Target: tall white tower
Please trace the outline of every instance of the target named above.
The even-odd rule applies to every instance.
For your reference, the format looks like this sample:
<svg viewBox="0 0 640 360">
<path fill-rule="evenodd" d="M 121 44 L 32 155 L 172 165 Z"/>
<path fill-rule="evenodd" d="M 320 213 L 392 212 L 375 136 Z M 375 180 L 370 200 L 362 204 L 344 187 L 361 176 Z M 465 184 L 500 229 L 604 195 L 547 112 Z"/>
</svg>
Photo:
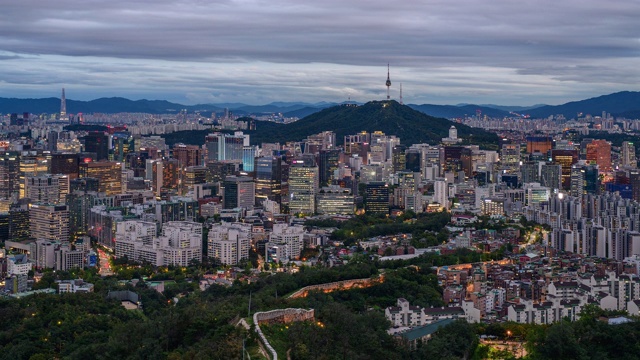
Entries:
<svg viewBox="0 0 640 360">
<path fill-rule="evenodd" d="M 390 100 L 390 88 L 391 84 L 389 70 L 389 63 L 388 65 L 388 74 L 386 82 L 387 92 L 387 100 Z"/>
</svg>

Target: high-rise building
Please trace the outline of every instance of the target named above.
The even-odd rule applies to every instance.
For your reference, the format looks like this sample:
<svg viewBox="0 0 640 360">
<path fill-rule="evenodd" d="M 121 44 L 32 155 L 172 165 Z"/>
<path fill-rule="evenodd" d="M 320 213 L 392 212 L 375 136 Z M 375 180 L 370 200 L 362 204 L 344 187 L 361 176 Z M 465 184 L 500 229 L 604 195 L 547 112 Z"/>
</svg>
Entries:
<svg viewBox="0 0 640 360">
<path fill-rule="evenodd" d="M 11 207 L 9 211 L 9 238 L 14 241 L 25 241 L 31 239 L 30 213 L 29 209 L 26 205 L 16 206 Z"/>
<path fill-rule="evenodd" d="M 366 213 L 373 214 L 388 214 L 390 205 L 389 200 L 389 187 L 387 183 L 383 182 L 369 182 L 366 186 L 365 198 L 364 200 Z"/>
<path fill-rule="evenodd" d="M 246 135 L 241 132 L 236 132 L 234 135 L 219 133 L 208 134 L 205 138 L 205 144 L 207 151 L 207 159 L 220 161 L 225 160 L 236 160 L 243 161 L 243 150 L 245 146 L 249 146 L 249 135 Z"/>
<path fill-rule="evenodd" d="M 529 136 L 526 138 L 527 144 L 527 153 L 530 154 L 537 152 L 545 154 L 552 149 L 553 139 L 549 136 Z"/>
<path fill-rule="evenodd" d="M 578 151 L 574 150 L 552 149 L 551 152 L 551 157 L 553 162 L 561 166 L 561 170 L 562 186 L 564 190 L 569 190 L 570 186 L 571 168 L 578 160 Z"/>
<path fill-rule="evenodd" d="M 513 143 L 511 144 L 503 144 L 501 148 L 500 157 L 500 161 L 503 166 L 508 167 L 513 167 L 518 165 L 520 160 L 520 144 Z"/>
<path fill-rule="evenodd" d="M 26 178 L 32 176 L 44 175 L 49 173 L 49 163 L 45 156 L 41 154 L 33 153 L 23 154 L 20 158 L 19 183 L 20 191 L 20 198 L 26 198 Z"/>
<path fill-rule="evenodd" d="M 520 166 L 521 178 L 521 182 L 524 183 L 540 182 L 540 176 L 539 174 L 540 170 L 540 166 L 539 162 L 529 161 L 524 163 Z"/>
<path fill-rule="evenodd" d="M 152 185 L 155 193 L 158 195 L 164 190 L 177 190 L 180 183 L 180 176 L 179 161 L 171 158 L 152 161 Z"/>
<path fill-rule="evenodd" d="M 13 197 L 18 198 L 20 191 L 20 157 L 18 152 L 5 152 L 0 154 L 0 198 L 5 199 L 9 199 Z"/>
<path fill-rule="evenodd" d="M 255 160 L 258 150 L 258 146 L 245 146 L 243 147 L 242 170 L 245 172 L 250 173 L 254 171 Z"/>
<path fill-rule="evenodd" d="M 57 131 L 50 131 L 47 135 L 47 149 L 52 152 L 53 152 L 57 151 L 58 133 Z"/>
<path fill-rule="evenodd" d="M 199 166 L 203 164 L 202 159 L 202 149 L 198 146 L 192 145 L 178 144 L 174 144 L 172 151 L 172 156 L 179 161 L 180 168 L 184 169 L 190 166 Z"/>
<path fill-rule="evenodd" d="M 208 170 L 206 166 L 190 166 L 185 169 L 185 173 L 183 183 L 185 190 L 189 190 L 193 189 L 194 185 L 198 184 L 202 184 L 206 183 Z"/>
<path fill-rule="evenodd" d="M 546 163 L 540 166 L 540 182 L 541 186 L 550 188 L 553 191 L 557 190 L 562 188 L 562 166 L 558 164 Z"/>
<path fill-rule="evenodd" d="M 243 176 L 226 176 L 224 183 L 224 208 L 226 209 L 243 208 L 248 209 L 253 207 L 255 202 L 255 185 L 251 177 Z"/>
<path fill-rule="evenodd" d="M 324 186 L 330 184 L 333 179 L 334 171 L 338 169 L 340 153 L 340 151 L 336 149 L 324 149 L 319 151 L 318 159 L 319 175 L 319 185 Z"/>
<path fill-rule="evenodd" d="M 108 160 L 109 154 L 109 135 L 103 132 L 98 131 L 94 131 L 87 134 L 83 139 L 84 143 L 84 151 L 87 152 L 96 154 L 96 160 L 101 161 Z"/>
<path fill-rule="evenodd" d="M 317 212 L 319 214 L 353 214 L 355 210 L 354 196 L 349 188 L 344 188 L 334 185 L 328 187 L 324 187 L 319 190 L 316 196 Z"/>
<path fill-rule="evenodd" d="M 392 150 L 392 161 L 393 171 L 396 172 L 404 170 L 406 166 L 406 146 L 398 144 L 398 145 L 394 146 Z"/>
<path fill-rule="evenodd" d="M 272 156 L 256 157 L 254 169 L 255 173 L 255 182 L 256 204 L 260 204 L 267 199 L 280 203 L 281 201 L 282 179 L 282 168 L 281 164 L 282 160 L 278 157 Z"/>
<path fill-rule="evenodd" d="M 208 256 L 217 260 L 224 265 L 236 265 L 245 259 L 249 259 L 249 252 L 251 241 L 251 225 L 242 223 L 226 223 L 224 222 L 215 224 L 209 229 L 207 246 L 208 250 Z"/>
<path fill-rule="evenodd" d="M 30 209 L 30 232 L 32 238 L 49 240 L 54 241 L 69 241 L 69 211 L 67 205 L 53 205 L 33 204 Z"/>
<path fill-rule="evenodd" d="M 107 195 L 111 195 L 120 194 L 122 191 L 122 163 L 118 162 L 100 161 L 102 162 L 97 162 L 81 163 L 79 167 L 81 178 L 96 178 L 99 182 L 99 192 L 103 192 Z"/>
<path fill-rule="evenodd" d="M 62 88 L 61 98 L 60 115 L 60 120 L 68 120 L 66 104 L 65 88 Z"/>
<path fill-rule="evenodd" d="M 26 198 L 30 199 L 32 203 L 49 204 L 63 204 L 69 191 L 69 177 L 66 175 L 49 175 L 31 176 L 26 178 Z"/>
<path fill-rule="evenodd" d="M 319 186 L 319 170 L 316 165 L 302 159 L 298 159 L 293 161 L 289 171 L 289 178 L 288 182 L 289 188 L 289 210 L 291 214 L 313 214 L 315 211 L 315 196 Z"/>
<path fill-rule="evenodd" d="M 633 168 L 637 168 L 636 149 L 634 143 L 627 141 L 623 141 L 621 148 L 621 157 L 620 162 L 622 166 Z"/>
<path fill-rule="evenodd" d="M 51 156 L 51 163 L 50 170 L 51 174 L 62 174 L 67 175 L 70 179 L 74 179 L 78 178 L 79 174 L 79 155 L 74 153 L 52 153 Z"/>
<path fill-rule="evenodd" d="M 596 165 L 581 165 L 577 164 L 572 166 L 571 179 L 570 195 L 576 197 L 580 197 L 584 194 L 598 194 L 600 187 L 598 168 Z"/>
<path fill-rule="evenodd" d="M 593 140 L 587 147 L 586 159 L 589 163 L 598 165 L 600 172 L 608 173 L 612 171 L 611 158 L 611 144 L 604 140 Z"/>
</svg>

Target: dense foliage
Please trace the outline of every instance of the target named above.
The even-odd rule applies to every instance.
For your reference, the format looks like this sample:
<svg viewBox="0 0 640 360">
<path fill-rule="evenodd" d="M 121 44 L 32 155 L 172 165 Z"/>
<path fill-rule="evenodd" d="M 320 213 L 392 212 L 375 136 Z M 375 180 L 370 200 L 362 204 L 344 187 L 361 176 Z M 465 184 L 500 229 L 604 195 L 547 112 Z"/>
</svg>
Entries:
<svg viewBox="0 0 640 360">
<path fill-rule="evenodd" d="M 365 131 L 371 132 L 381 131 L 389 135 L 395 135 L 399 137 L 403 144 L 428 143 L 439 143 L 443 137 L 447 137 L 449 128 L 453 125 L 457 127 L 459 137 L 482 147 L 495 147 L 498 142 L 497 135 L 461 124 L 455 124 L 448 120 L 429 116 L 393 101 L 386 102 L 378 101 L 373 101 L 360 106 L 349 106 L 343 105 L 331 107 L 315 113 L 288 125 L 261 121 L 256 124 L 257 131 L 245 131 L 250 137 L 252 143 L 299 141 L 311 135 L 330 130 L 335 131 L 337 143 L 342 143 L 344 136 Z M 163 135 L 169 145 L 179 142 L 189 144 L 200 145 L 204 143 L 204 138 L 210 130 L 200 130 L 196 131 L 186 131 Z"/>
</svg>

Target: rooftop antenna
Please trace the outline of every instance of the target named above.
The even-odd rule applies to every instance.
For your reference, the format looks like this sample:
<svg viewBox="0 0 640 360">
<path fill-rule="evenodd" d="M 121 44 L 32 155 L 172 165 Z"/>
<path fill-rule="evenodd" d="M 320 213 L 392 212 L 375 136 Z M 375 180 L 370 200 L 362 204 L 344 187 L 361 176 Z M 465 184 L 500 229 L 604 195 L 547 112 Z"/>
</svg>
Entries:
<svg viewBox="0 0 640 360">
<path fill-rule="evenodd" d="M 389 94 L 391 84 L 389 70 L 389 62 L 388 65 L 388 74 L 386 82 L 387 92 L 387 100 L 390 100 L 390 92 Z"/>
</svg>

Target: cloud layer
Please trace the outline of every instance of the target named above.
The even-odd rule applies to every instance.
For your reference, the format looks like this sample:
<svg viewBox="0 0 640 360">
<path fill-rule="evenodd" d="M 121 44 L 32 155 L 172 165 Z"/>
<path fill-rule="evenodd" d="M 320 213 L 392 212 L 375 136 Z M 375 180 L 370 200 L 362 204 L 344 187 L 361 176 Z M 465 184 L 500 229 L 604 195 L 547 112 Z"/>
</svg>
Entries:
<svg viewBox="0 0 640 360">
<path fill-rule="evenodd" d="M 611 3 L 589 0 L 540 1 L 530 2 L 503 0 L 484 2 L 473 0 L 427 1 L 345 1 L 327 0 L 312 2 L 285 0 L 261 1 L 241 0 L 201 1 L 161 0 L 129 1 L 25 0 L 3 5 L 0 14 L 0 96 L 31 97 L 58 96 L 60 87 L 66 86 L 68 98 L 87 99 L 103 96 L 166 99 L 191 103 L 233 101 L 260 103 L 276 100 L 341 101 L 350 97 L 360 102 L 383 97 L 387 63 L 391 63 L 395 95 L 401 81 L 406 102 L 451 103 L 464 102 L 517 104 L 556 103 L 622 90 L 640 90 L 640 36 L 637 24 L 640 2 L 622 1 Z"/>
</svg>

